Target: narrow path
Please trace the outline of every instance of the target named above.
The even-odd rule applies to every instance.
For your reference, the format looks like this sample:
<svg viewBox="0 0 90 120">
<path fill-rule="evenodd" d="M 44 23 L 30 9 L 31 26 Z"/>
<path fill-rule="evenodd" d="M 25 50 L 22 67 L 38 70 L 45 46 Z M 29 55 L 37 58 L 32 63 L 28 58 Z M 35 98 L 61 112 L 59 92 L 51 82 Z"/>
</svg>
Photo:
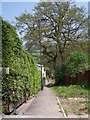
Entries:
<svg viewBox="0 0 90 120">
<path fill-rule="evenodd" d="M 27 110 L 26 109 L 25 115 L 28 115 L 38 117 L 53 118 L 63 118 L 63 115 L 59 108 L 56 98 L 56 97 L 50 89 L 51 88 L 44 87 L 44 90 L 40 92 L 37 96 L 33 101 L 32 103 Z"/>
</svg>

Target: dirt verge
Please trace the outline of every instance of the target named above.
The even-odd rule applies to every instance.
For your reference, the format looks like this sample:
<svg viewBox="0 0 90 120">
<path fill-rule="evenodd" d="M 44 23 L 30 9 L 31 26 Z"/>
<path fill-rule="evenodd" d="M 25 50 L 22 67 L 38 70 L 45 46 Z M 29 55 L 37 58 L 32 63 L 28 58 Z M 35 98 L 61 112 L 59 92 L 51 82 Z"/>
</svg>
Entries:
<svg viewBox="0 0 90 120">
<path fill-rule="evenodd" d="M 79 117 L 86 116 L 88 116 L 88 106 L 87 102 L 88 104 L 88 99 L 86 98 L 65 98 L 59 97 L 59 98 L 64 109 L 67 116 L 70 116 L 75 115 Z"/>
</svg>

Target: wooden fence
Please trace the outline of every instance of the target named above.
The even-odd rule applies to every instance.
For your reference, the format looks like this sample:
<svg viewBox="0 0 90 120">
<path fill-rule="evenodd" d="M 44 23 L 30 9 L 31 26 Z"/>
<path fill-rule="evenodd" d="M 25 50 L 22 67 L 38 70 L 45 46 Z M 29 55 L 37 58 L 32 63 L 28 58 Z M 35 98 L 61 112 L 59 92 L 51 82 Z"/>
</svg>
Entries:
<svg viewBox="0 0 90 120">
<path fill-rule="evenodd" d="M 88 70 L 86 71 L 84 73 L 82 72 L 77 73 L 75 78 L 70 75 L 66 75 L 64 81 L 65 85 L 76 84 L 86 84 L 90 85 L 90 70 Z"/>
</svg>

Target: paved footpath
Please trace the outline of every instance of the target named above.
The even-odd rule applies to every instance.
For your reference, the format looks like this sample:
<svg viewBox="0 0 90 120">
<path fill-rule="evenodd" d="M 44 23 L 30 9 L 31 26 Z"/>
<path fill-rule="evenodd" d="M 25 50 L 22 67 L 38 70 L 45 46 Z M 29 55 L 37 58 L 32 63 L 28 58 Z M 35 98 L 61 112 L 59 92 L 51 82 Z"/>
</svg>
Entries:
<svg viewBox="0 0 90 120">
<path fill-rule="evenodd" d="M 45 87 L 43 88 L 45 89 L 40 92 L 39 93 L 36 98 L 35 98 L 30 106 L 29 106 L 24 115 L 28 115 L 38 117 L 53 118 L 63 118 L 63 115 L 60 109 L 59 108 L 56 97 L 50 89 L 50 88 Z"/>
</svg>

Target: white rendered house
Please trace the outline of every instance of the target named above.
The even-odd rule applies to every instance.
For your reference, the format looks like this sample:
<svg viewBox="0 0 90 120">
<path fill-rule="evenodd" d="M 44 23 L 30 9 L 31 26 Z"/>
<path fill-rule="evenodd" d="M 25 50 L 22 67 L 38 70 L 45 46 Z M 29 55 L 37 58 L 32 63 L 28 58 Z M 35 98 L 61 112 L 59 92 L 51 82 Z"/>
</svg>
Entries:
<svg viewBox="0 0 90 120">
<path fill-rule="evenodd" d="M 46 71 L 44 70 L 44 66 L 42 65 L 42 77 L 45 77 L 46 79 Z M 41 72 L 41 65 L 39 64 L 37 64 L 38 71 L 39 69 Z"/>
</svg>

